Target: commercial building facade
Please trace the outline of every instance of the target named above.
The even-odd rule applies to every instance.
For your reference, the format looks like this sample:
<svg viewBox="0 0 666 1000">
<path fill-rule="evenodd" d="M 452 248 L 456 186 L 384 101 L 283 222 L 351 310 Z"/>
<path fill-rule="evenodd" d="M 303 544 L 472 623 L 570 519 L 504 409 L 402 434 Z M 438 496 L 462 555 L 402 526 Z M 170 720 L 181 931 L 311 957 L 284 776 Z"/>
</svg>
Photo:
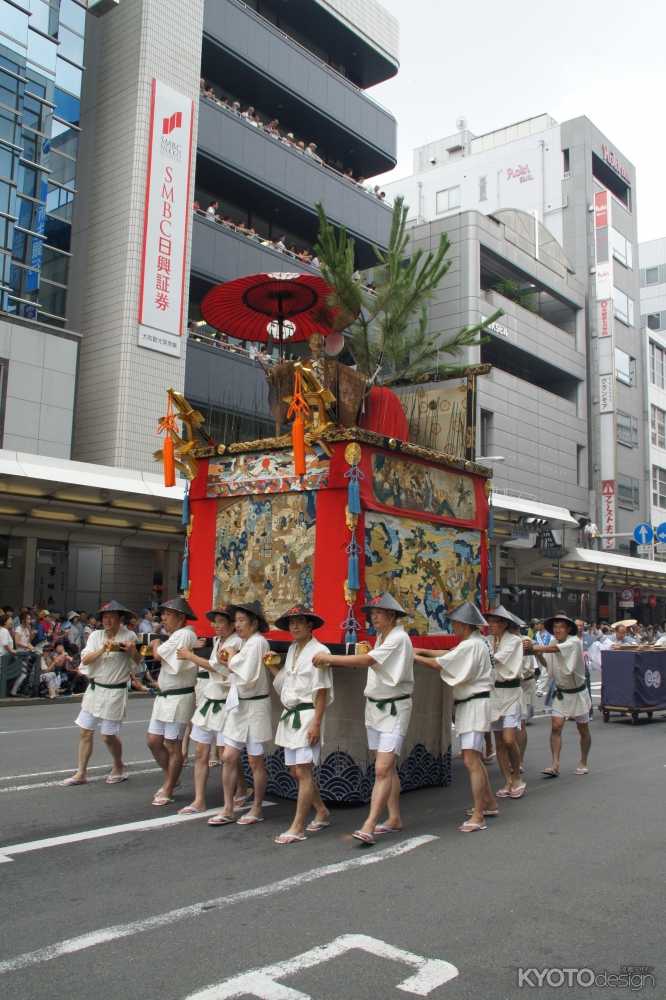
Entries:
<svg viewBox="0 0 666 1000">
<path fill-rule="evenodd" d="M 645 401 L 646 374 L 639 314 L 639 286 L 634 167 L 586 117 L 559 124 L 547 114 L 480 136 L 473 135 L 461 119 L 457 133 L 415 150 L 413 175 L 385 185 L 388 196 L 404 195 L 415 232 L 425 220 L 453 232 L 468 209 L 509 225 L 515 243 L 529 249 L 542 268 L 564 268 L 584 297 L 573 324 L 569 303 L 521 262 L 509 261 L 482 245 L 479 252 L 480 282 L 487 299 L 486 316 L 497 306 L 506 313 L 499 322 L 503 347 L 495 348 L 496 332 L 482 355 L 499 369 L 479 390 L 479 444 L 482 452 L 501 455 L 504 461 L 495 467 L 495 487 L 516 498 L 512 520 L 519 520 L 525 504 L 554 503 L 574 513 L 583 527 L 586 519 L 598 526 L 601 537 L 596 543 L 594 564 L 581 550 L 585 534 L 566 543 L 574 581 L 589 598 L 579 611 L 608 618 L 628 607 L 639 612 L 644 601 L 666 594 L 659 567 L 634 557 L 630 537 L 635 525 L 649 516 L 651 492 Z M 544 322 L 567 332 L 583 366 L 563 365 L 558 335 L 546 337 L 533 354 L 525 331 L 511 344 L 516 318 L 536 311 Z M 534 383 L 549 397 L 553 432 L 538 442 L 538 435 L 518 431 L 533 426 Z M 511 414 L 508 420 L 494 384 L 510 381 Z M 555 601 L 562 592 L 563 555 L 553 568 L 557 582 L 551 593 Z M 511 596 L 530 592 L 527 579 L 514 580 Z M 548 371 L 551 364 L 567 371 L 566 379 Z"/>
<path fill-rule="evenodd" d="M 666 521 L 666 237 L 642 243 L 639 248 L 640 272 L 640 308 L 648 382 L 647 400 L 649 409 L 650 461 L 652 486 L 651 497 L 651 522 L 655 527 Z"/>
<path fill-rule="evenodd" d="M 102 1 L 89 6 L 85 29 L 85 74 L 79 110 L 60 102 L 51 145 L 71 158 L 72 132 L 78 144 L 76 167 L 56 175 L 58 195 L 48 193 L 46 217 L 61 213 L 71 230 L 62 258 L 70 262 L 61 314 L 53 311 L 53 293 L 20 304 L 19 287 L 6 287 L 0 315 L 0 373 L 5 381 L 4 404 L 6 462 L 27 466 L 25 455 L 41 454 L 75 466 L 64 485 L 87 466 L 115 469 L 128 490 L 141 479 L 130 505 L 111 492 L 78 498 L 79 508 L 56 510 L 62 490 L 44 491 L 37 475 L 23 479 L 24 501 L 33 487 L 54 506 L 48 531 L 67 547 L 88 544 L 97 592 L 143 604 L 124 573 L 130 545 L 137 578 L 171 590 L 177 585 L 177 565 L 172 558 L 179 491 L 174 491 L 175 506 L 157 495 L 156 428 L 166 404 L 166 388 L 178 389 L 205 412 L 216 437 L 272 429 L 265 376 L 246 350 L 235 350 L 202 324 L 199 306 L 211 286 L 246 273 L 313 270 L 301 252 L 312 248 L 317 232 L 317 202 L 357 240 L 359 267 L 372 262 L 372 246 L 387 243 L 391 210 L 355 181 L 390 168 L 395 162 L 395 119 L 364 91 L 397 71 L 397 24 L 378 3 L 347 0 L 294 0 L 288 7 L 275 0 L 247 4 L 229 0 L 170 0 L 167 12 L 161 0 Z M 23 501 L 6 504 L 15 573 L 0 575 L 0 603 L 24 604 L 32 587 L 31 555 L 44 549 L 32 506 Z M 318 146 L 314 157 L 231 109 L 232 102 L 255 107 L 258 120 L 280 119 L 281 129 Z M 96 589 L 77 585 L 78 562 L 67 557 L 67 599 Z M 44 288 L 66 272 L 51 262 L 50 242 L 43 240 Z M 33 14 L 27 15 L 26 51 L 35 52 Z M 106 524 L 94 524 L 82 505 L 92 501 Z M 57 62 L 54 86 L 72 86 Z M 71 61 L 71 41 L 65 33 L 59 49 Z M 217 220 L 205 212 L 213 201 L 220 203 Z M 85 4 L 62 0 L 63 11 L 73 4 L 85 15 Z M 282 237 L 293 253 L 275 249 Z M 223 214 L 243 225 L 222 225 Z M 21 364 L 37 369 L 25 379 Z M 27 4 L 2 3 L 20 12 Z M 101 548 L 94 534 L 106 530 Z M 57 512 L 69 516 L 54 526 Z"/>
</svg>

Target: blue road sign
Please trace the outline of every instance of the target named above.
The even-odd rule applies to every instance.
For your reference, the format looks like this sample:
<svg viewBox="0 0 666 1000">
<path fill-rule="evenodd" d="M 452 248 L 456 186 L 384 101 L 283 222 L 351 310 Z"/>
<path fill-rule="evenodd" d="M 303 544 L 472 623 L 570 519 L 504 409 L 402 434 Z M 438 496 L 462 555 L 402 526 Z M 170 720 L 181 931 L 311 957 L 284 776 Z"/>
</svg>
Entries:
<svg viewBox="0 0 666 1000">
<path fill-rule="evenodd" d="M 636 525 L 633 532 L 633 539 L 639 544 L 644 545 L 652 543 L 654 536 L 653 527 L 648 523 L 644 522 Z"/>
<path fill-rule="evenodd" d="M 657 542 L 664 543 L 666 542 L 666 522 L 660 523 L 655 530 L 655 535 Z"/>
</svg>

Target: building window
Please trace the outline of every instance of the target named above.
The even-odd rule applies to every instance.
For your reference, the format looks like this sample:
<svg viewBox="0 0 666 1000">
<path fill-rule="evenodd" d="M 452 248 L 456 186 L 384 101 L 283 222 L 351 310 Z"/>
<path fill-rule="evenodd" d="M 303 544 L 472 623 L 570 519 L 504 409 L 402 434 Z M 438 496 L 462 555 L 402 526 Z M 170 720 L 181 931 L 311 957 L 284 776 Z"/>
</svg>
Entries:
<svg viewBox="0 0 666 1000">
<path fill-rule="evenodd" d="M 652 466 L 652 505 L 666 510 L 666 469 L 656 466 Z"/>
<path fill-rule="evenodd" d="M 615 348 L 615 371 L 616 379 L 626 385 L 633 386 L 635 378 L 635 358 L 618 348 Z"/>
<path fill-rule="evenodd" d="M 576 481 L 578 486 L 584 486 L 586 481 L 585 470 L 585 447 L 582 445 L 576 445 Z"/>
<path fill-rule="evenodd" d="M 628 447 L 638 447 L 639 442 L 638 435 L 638 419 L 631 415 L 618 410 L 616 415 L 617 441 L 622 444 Z"/>
<path fill-rule="evenodd" d="M 479 176 L 479 201 L 487 201 L 487 175 Z"/>
<path fill-rule="evenodd" d="M 492 451 L 492 427 L 493 415 L 491 411 L 481 409 L 480 414 L 479 439 L 479 444 L 480 456 L 489 456 Z"/>
<path fill-rule="evenodd" d="M 613 257 L 630 270 L 633 266 L 633 250 L 631 241 L 626 238 L 616 230 L 611 228 L 610 234 Z"/>
<path fill-rule="evenodd" d="M 664 356 L 665 352 L 659 345 L 651 340 L 649 345 L 650 365 L 650 379 L 652 384 L 662 389 L 666 388 L 664 379 L 665 371 Z"/>
<path fill-rule="evenodd" d="M 441 214 L 460 207 L 460 186 L 456 186 L 436 192 L 436 214 Z"/>
<path fill-rule="evenodd" d="M 569 148 L 565 148 L 562 150 L 563 162 L 563 173 L 566 178 L 570 173 L 570 152 Z"/>
<path fill-rule="evenodd" d="M 652 445 L 666 450 L 666 411 L 652 404 L 651 409 L 651 437 Z"/>
<path fill-rule="evenodd" d="M 649 267 L 645 269 L 645 277 L 644 284 L 646 285 L 659 284 L 659 266 L 654 267 Z"/>
<path fill-rule="evenodd" d="M 634 301 L 626 293 L 613 286 L 613 299 L 614 313 L 615 317 L 628 326 L 633 326 L 634 322 Z"/>
<path fill-rule="evenodd" d="M 624 476 L 619 475 L 617 481 L 617 501 L 619 506 L 624 509 L 631 510 L 635 510 L 639 508 L 640 504 L 640 487 L 639 480 L 632 477 Z"/>
</svg>

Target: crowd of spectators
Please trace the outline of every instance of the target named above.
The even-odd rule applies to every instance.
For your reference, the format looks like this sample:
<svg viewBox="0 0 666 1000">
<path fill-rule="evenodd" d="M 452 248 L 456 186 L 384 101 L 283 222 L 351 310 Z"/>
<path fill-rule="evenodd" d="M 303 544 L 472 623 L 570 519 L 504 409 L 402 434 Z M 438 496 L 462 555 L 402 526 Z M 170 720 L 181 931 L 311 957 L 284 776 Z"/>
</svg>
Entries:
<svg viewBox="0 0 666 1000">
<path fill-rule="evenodd" d="M 250 225 L 245 224 L 242 220 L 232 218 L 230 215 L 220 213 L 218 200 L 212 201 L 204 211 L 197 199 L 193 204 L 194 213 L 200 215 L 248 238 L 257 241 L 260 245 L 284 254 L 294 259 L 318 269 L 320 265 L 317 257 L 311 252 L 305 248 L 297 248 L 293 243 L 288 243 L 286 235 L 282 235 L 276 240 L 272 240 L 259 233 Z"/>
<path fill-rule="evenodd" d="M 256 110 L 254 106 L 242 107 L 239 101 L 219 95 L 205 79 L 200 78 L 200 92 L 201 96 L 237 115 L 250 125 L 263 131 L 274 139 L 311 158 L 328 169 L 332 170 L 353 184 L 372 194 L 380 200 L 385 200 L 386 195 L 377 184 L 372 189 L 366 188 L 364 177 L 355 177 L 351 168 L 345 168 L 340 160 L 331 161 L 323 157 L 318 149 L 317 143 L 296 137 L 295 132 L 283 130 L 277 118 L 262 117 Z"/>
<path fill-rule="evenodd" d="M 88 680 L 79 670 L 80 655 L 91 633 L 102 626 L 96 618 L 84 611 L 70 611 L 67 615 L 34 608 L 21 608 L 17 613 L 10 606 L 0 610 L 0 657 L 11 657 L 20 660 L 20 670 L 9 692 L 10 697 L 29 695 L 43 695 L 53 699 L 61 695 L 73 695 L 85 690 Z M 144 635 L 167 635 L 160 615 L 147 608 L 140 619 L 134 617 L 128 621 L 128 628 L 140 637 Z M 151 675 L 141 670 L 148 685 L 152 685 Z M 141 690 L 148 690 L 139 680 L 134 686 Z"/>
</svg>

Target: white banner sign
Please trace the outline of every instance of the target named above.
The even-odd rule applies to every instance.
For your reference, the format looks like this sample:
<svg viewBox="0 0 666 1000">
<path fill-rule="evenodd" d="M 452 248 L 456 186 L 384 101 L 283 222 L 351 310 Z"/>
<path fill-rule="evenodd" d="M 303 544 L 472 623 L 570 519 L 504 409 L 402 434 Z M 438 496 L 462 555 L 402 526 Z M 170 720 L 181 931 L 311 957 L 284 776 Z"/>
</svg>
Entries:
<svg viewBox="0 0 666 1000">
<path fill-rule="evenodd" d="M 616 484 L 614 480 L 606 480 L 602 481 L 601 498 L 601 531 L 602 535 L 612 536 L 615 534 L 616 516 Z M 615 541 L 614 537 L 602 538 L 602 548 L 605 550 L 613 550 L 615 546 Z"/>
<path fill-rule="evenodd" d="M 599 400 L 601 413 L 612 413 L 614 410 L 614 376 L 611 374 L 605 374 L 599 376 Z"/>
<path fill-rule="evenodd" d="M 139 345 L 180 357 L 180 337 L 183 333 L 185 293 L 185 271 L 188 231 L 191 214 L 190 195 L 190 175 L 193 120 L 193 101 L 153 78 L 151 93 L 150 128 L 139 307 Z"/>
</svg>

